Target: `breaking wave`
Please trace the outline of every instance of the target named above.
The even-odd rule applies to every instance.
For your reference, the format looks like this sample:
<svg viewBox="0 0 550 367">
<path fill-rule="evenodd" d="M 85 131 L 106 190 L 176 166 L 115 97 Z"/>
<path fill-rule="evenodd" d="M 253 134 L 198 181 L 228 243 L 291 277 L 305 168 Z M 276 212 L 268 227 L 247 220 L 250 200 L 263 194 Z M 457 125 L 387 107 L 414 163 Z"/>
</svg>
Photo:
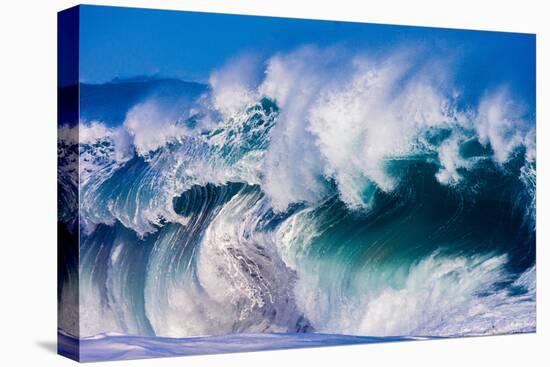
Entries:
<svg viewBox="0 0 550 367">
<path fill-rule="evenodd" d="M 61 136 L 63 152 L 78 151 L 79 179 L 62 181 L 63 199 L 74 202 L 80 189 L 80 336 L 89 336 L 109 332 L 169 337 L 249 333 L 311 332 L 377 336 L 456 336 L 535 331 L 535 207 L 536 169 L 534 124 L 504 86 L 476 101 L 464 101 L 450 81 L 422 70 L 436 66 L 410 67 L 408 55 L 392 55 L 377 59 L 356 55 L 343 57 L 338 52 L 307 47 L 269 59 L 261 79 L 246 77 L 247 63 L 236 62 L 213 73 L 208 90 L 192 99 L 183 113 L 163 115 L 164 109 L 154 98 L 130 108 L 123 123 L 111 128 L 99 121 L 84 121 Z M 80 142 L 66 138 L 72 129 L 79 129 Z"/>
</svg>

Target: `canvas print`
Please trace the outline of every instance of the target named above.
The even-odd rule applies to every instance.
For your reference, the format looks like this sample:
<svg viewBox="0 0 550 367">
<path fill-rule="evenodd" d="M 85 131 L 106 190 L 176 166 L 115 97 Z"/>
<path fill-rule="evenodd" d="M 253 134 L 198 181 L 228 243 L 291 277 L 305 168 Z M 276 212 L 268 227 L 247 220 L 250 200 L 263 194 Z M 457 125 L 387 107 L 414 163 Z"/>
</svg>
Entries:
<svg viewBox="0 0 550 367">
<path fill-rule="evenodd" d="M 536 332 L 536 262 L 535 35 L 526 34 L 95 6 L 80 6 L 59 12 L 58 166 L 59 300 L 58 348 L 61 355 L 82 361 L 124 359 L 521 333 Z"/>
</svg>

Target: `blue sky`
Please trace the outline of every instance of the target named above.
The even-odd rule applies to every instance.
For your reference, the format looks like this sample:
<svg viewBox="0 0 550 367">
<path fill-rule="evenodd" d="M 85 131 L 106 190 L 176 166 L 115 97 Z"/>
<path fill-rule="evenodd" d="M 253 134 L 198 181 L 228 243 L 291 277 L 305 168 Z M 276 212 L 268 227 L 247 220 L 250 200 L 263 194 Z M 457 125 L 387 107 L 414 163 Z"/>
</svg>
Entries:
<svg viewBox="0 0 550 367">
<path fill-rule="evenodd" d="M 220 67 L 229 59 L 244 53 L 253 53 L 264 57 L 291 50 L 306 44 L 312 44 L 322 47 L 338 45 L 363 52 L 377 53 L 401 47 L 421 47 L 426 57 L 451 56 L 458 60 L 456 64 L 457 80 L 482 93 L 485 89 L 504 84 L 508 86 L 533 106 L 535 95 L 535 35 L 495 32 L 467 31 L 421 27 L 390 26 L 371 24 L 261 17 L 95 6 L 81 6 L 80 80 L 84 82 L 101 83 L 114 79 L 153 75 L 205 82 L 212 70 Z"/>
</svg>

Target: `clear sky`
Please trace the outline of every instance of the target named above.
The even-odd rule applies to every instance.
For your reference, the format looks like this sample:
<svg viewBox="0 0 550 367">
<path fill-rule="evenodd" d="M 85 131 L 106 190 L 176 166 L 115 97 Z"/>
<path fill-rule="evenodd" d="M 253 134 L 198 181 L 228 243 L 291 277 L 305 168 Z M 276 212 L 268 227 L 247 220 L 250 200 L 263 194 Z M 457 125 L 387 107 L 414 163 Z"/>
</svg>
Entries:
<svg viewBox="0 0 550 367">
<path fill-rule="evenodd" d="M 101 83 L 114 79 L 153 75 L 205 82 L 211 71 L 221 66 L 229 59 L 243 53 L 252 53 L 267 57 L 278 52 L 289 51 L 305 44 L 324 46 L 340 45 L 351 49 L 374 53 L 393 48 L 408 46 L 422 47 L 426 55 L 456 55 L 459 62 L 457 66 L 460 80 L 480 90 L 505 83 L 534 105 L 535 91 L 535 35 L 493 32 L 466 31 L 420 27 L 389 26 L 370 24 L 202 13 L 95 6 L 81 6 L 80 80 L 84 82 Z"/>
</svg>

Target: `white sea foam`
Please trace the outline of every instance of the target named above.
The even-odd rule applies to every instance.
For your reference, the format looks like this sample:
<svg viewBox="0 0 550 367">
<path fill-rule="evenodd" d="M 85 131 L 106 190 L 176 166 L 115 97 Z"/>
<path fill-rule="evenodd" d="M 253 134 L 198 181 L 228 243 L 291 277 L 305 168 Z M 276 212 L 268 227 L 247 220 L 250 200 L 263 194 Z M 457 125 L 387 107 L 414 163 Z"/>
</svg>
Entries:
<svg viewBox="0 0 550 367">
<path fill-rule="evenodd" d="M 261 94 L 273 99 L 280 108 L 281 112 L 276 125 L 271 132 L 271 141 L 264 161 L 264 179 L 261 186 L 271 199 L 272 205 L 275 209 L 284 210 L 290 204 L 296 202 L 315 202 L 326 194 L 326 189 L 322 176 L 322 158 L 315 147 L 315 140 L 313 134 L 309 131 L 306 116 L 309 107 L 315 97 L 315 93 L 322 87 L 323 81 L 321 77 L 327 77 L 318 71 L 326 66 L 321 61 L 325 55 L 318 55 L 316 49 L 304 48 L 288 55 L 283 55 L 276 56 L 269 60 L 266 74 L 266 78 L 260 87 Z M 326 63 L 330 63 L 330 54 L 326 53 L 327 59 Z"/>
<path fill-rule="evenodd" d="M 463 158 L 460 153 L 460 148 L 461 138 L 454 136 L 442 143 L 438 149 L 438 155 L 441 168 L 436 175 L 437 180 L 441 183 L 447 185 L 459 183 L 461 177 L 457 169 L 464 168 L 469 168 L 475 163 Z"/>
<path fill-rule="evenodd" d="M 273 130 L 271 144 L 266 155 L 264 189 L 270 197 L 275 208 L 284 209 L 293 202 L 316 202 L 326 194 L 326 179 L 332 179 L 336 181 L 342 199 L 353 208 L 369 206 L 363 195 L 372 185 L 389 192 L 395 185 L 396 178 L 391 176 L 386 169 L 387 161 L 412 154 L 419 148 L 418 141 L 425 130 L 447 124 L 456 123 L 462 119 L 461 114 L 452 109 L 452 102 L 427 78 L 421 74 L 403 83 L 404 74 L 410 71 L 400 55 L 382 61 L 359 56 L 351 57 L 334 49 L 320 50 L 310 46 L 286 55 L 278 55 L 269 60 L 265 79 L 260 88 L 260 93 L 276 101 L 282 111 L 276 126 Z"/>
<path fill-rule="evenodd" d="M 354 276 L 355 289 L 362 289 L 355 295 L 322 283 L 314 273 L 299 272 L 299 281 L 296 287 L 297 303 L 318 332 L 331 332 L 355 335 L 390 336 L 404 335 L 437 336 L 486 335 L 535 330 L 535 292 L 533 271 L 529 270 L 515 282 L 526 288 L 527 293 L 514 296 L 510 295 L 508 287 L 500 290 L 495 285 L 510 278 L 504 268 L 506 261 L 506 256 L 487 258 L 478 257 L 468 258 L 462 257 L 448 258 L 435 255 L 414 264 L 410 269 L 392 269 L 388 274 L 394 274 L 396 279 L 384 279 L 382 284 L 370 284 L 368 279 L 379 279 L 363 272 Z M 384 268 L 380 267 L 373 271 L 384 273 Z"/>
<path fill-rule="evenodd" d="M 214 106 L 226 119 L 244 111 L 246 107 L 256 102 L 258 98 L 258 94 L 256 89 L 259 82 L 259 75 L 261 75 L 260 60 L 257 56 L 250 54 L 244 54 L 230 60 L 220 69 L 213 72 L 210 76 L 209 83 L 212 88 L 212 93 L 211 98 Z"/>
<path fill-rule="evenodd" d="M 521 105 L 511 97 L 510 93 L 506 89 L 502 89 L 488 95 L 480 102 L 477 113 L 476 119 L 474 125 L 480 141 L 484 144 L 489 144 L 493 150 L 495 160 L 500 163 L 507 161 L 512 151 L 519 146 L 527 146 L 531 149 L 530 134 L 530 130 L 527 125 L 527 122 L 522 120 L 523 111 Z M 531 150 L 528 155 L 533 154 Z"/>
<path fill-rule="evenodd" d="M 175 112 L 166 109 L 161 106 L 153 99 L 137 105 L 130 110 L 127 115 L 124 124 L 128 131 L 133 137 L 135 147 L 137 152 L 142 155 L 159 148 L 170 142 L 176 142 L 190 135 L 191 131 L 188 127 L 177 123 L 178 119 L 182 117 Z"/>
<path fill-rule="evenodd" d="M 112 145 L 109 150 L 110 156 L 106 159 L 111 159 L 119 163 L 123 163 L 130 159 L 133 155 L 132 140 L 126 129 L 123 127 L 108 128 L 106 125 L 99 121 L 92 121 L 90 122 L 80 122 L 79 127 L 79 138 L 80 144 L 91 145 L 104 143 L 108 143 Z M 93 154 L 98 153 L 99 148 L 89 152 Z"/>
<path fill-rule="evenodd" d="M 403 287 L 395 288 L 390 287 L 379 294 L 372 297 L 366 296 L 364 300 L 364 312 L 354 333 L 362 333 L 366 335 L 428 335 L 432 336 L 477 335 L 507 333 L 516 330 L 535 330 L 534 318 L 535 302 L 533 292 L 526 296 L 508 296 L 509 289 L 499 290 L 495 288 L 497 283 L 508 279 L 508 275 L 504 268 L 506 257 L 502 256 L 485 259 L 481 258 L 448 258 L 432 256 L 421 261 L 410 269 L 407 279 Z"/>
<path fill-rule="evenodd" d="M 294 332 L 300 315 L 294 303 L 292 294 L 293 274 L 279 258 L 275 247 L 270 242 L 269 233 L 257 232 L 256 227 L 267 209 L 266 201 L 258 190 L 247 193 L 237 193 L 210 222 L 200 242 L 196 255 L 196 270 L 193 276 L 186 275 L 182 267 L 177 275 L 172 265 L 165 269 L 166 260 L 174 256 L 173 249 L 157 247 L 151 262 L 152 270 L 157 270 L 168 276 L 158 277 L 155 272 L 150 272 L 146 293 L 147 313 L 156 335 L 169 336 L 194 335 L 215 335 L 240 332 Z"/>
</svg>

